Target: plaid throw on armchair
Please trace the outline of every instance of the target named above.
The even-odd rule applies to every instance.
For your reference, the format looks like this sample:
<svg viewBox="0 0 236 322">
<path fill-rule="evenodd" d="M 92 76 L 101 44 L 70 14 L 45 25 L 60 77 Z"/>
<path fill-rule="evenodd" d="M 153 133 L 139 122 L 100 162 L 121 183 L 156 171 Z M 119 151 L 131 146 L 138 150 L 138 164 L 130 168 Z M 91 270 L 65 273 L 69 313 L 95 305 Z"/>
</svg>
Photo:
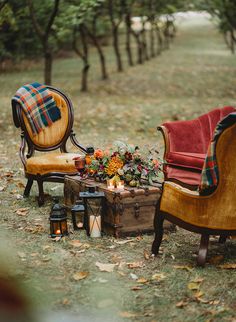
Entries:
<svg viewBox="0 0 236 322">
<path fill-rule="evenodd" d="M 220 135 L 224 130 L 232 125 L 236 122 L 236 112 L 234 112 L 229 114 L 218 123 L 215 130 L 213 138 L 210 143 L 208 149 L 207 153 L 202 170 L 201 181 L 199 188 L 199 191 L 200 195 L 206 195 L 214 191 L 217 186 L 219 178 L 219 174 L 218 169 L 216 158 L 216 147 L 217 141 Z"/>
<path fill-rule="evenodd" d="M 47 87 L 36 82 L 29 84 L 27 84 L 18 89 L 14 97 L 20 104 L 24 111 L 27 118 L 32 129 L 33 134 L 35 135 L 41 132 L 45 127 L 50 126 L 54 122 L 60 119 L 61 117 L 60 109 L 56 105 L 56 104 Z"/>
</svg>

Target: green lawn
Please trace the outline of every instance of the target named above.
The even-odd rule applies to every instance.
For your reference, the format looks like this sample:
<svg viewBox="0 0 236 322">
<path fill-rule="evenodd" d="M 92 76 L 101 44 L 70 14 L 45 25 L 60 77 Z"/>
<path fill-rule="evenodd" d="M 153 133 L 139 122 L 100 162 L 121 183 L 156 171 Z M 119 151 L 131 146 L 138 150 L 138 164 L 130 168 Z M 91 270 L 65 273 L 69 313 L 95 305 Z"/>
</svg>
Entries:
<svg viewBox="0 0 236 322">
<path fill-rule="evenodd" d="M 2 253 L 13 254 L 8 271 L 19 280 L 25 288 L 35 311 L 45 308 L 52 311 L 62 310 L 66 314 L 75 313 L 80 321 L 202 321 L 234 321 L 236 307 L 235 270 L 220 269 L 217 264 L 208 263 L 204 269 L 195 268 L 195 255 L 198 248 L 199 236 L 179 229 L 175 232 L 168 235 L 162 245 L 163 254 L 153 261 L 145 259 L 143 253 L 150 250 L 153 236 L 144 236 L 124 245 L 116 244 L 111 237 L 91 241 L 82 233 L 73 233 L 67 240 L 56 243 L 48 239 L 48 218 L 52 200 L 49 196 L 45 206 L 38 208 L 35 199 L 36 187 L 32 190 L 32 195 L 28 200 L 17 199 L 18 194 L 22 194 L 22 183 L 26 184 L 18 154 L 21 133 L 13 126 L 11 114 L 10 99 L 18 87 L 27 82 L 37 81 L 42 82 L 42 65 L 30 65 L 21 71 L 8 73 L 0 75 L 1 100 L 0 139 L 0 174 L 1 178 L 0 207 L 1 211 Z M 81 63 L 77 57 L 56 60 L 54 64 L 53 85 L 61 89 L 68 94 L 74 104 L 75 114 L 74 128 L 81 143 L 85 145 L 93 144 L 104 147 L 117 139 L 123 140 L 140 146 L 149 145 L 157 145 L 163 151 L 162 137 L 156 133 L 156 126 L 166 120 L 181 119 L 190 119 L 217 107 L 235 104 L 236 94 L 236 57 L 231 55 L 214 25 L 204 18 L 193 18 L 181 22 L 178 27 L 178 33 L 170 50 L 140 66 L 126 69 L 124 73 L 116 73 L 113 53 L 111 46 L 105 49 L 109 59 L 109 70 L 110 78 L 107 82 L 100 79 L 98 62 L 95 51 L 90 52 L 93 65 L 90 71 L 90 91 L 85 94 L 79 93 Z M 208 258 L 210 262 L 236 263 L 236 243 L 230 240 L 224 245 L 219 245 L 213 237 L 211 241 Z M 113 273 L 100 272 L 95 265 L 96 261 L 118 264 Z M 55 194 L 63 195 L 62 185 L 58 185 L 54 191 L 52 184 L 47 184 L 45 189 L 50 195 Z M 85 271 L 90 273 L 86 279 L 79 281 L 73 280 L 73 273 Z M 132 270 L 128 268 L 127 263 L 143 261 L 144 266 Z M 17 216 L 15 210 L 26 207 L 30 209 L 27 216 Z M 80 240 L 83 245 L 79 250 L 68 243 L 72 239 Z M 188 288 L 189 283 L 195 281 L 202 294 Z M 139 284 L 131 273 L 148 281 Z M 157 278 L 151 279 L 155 273 L 162 274 Z"/>
</svg>

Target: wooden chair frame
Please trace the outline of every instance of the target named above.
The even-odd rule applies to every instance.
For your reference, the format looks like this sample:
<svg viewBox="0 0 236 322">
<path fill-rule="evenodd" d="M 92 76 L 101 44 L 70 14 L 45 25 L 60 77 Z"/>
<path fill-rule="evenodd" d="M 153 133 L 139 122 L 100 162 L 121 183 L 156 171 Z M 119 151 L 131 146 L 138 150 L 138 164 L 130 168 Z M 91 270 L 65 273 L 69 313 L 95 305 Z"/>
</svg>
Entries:
<svg viewBox="0 0 236 322">
<path fill-rule="evenodd" d="M 74 146 L 80 150 L 81 152 L 86 153 L 86 148 L 79 144 L 72 129 L 74 116 L 72 103 L 68 97 L 64 93 L 58 89 L 51 86 L 47 86 L 48 89 L 60 95 L 64 99 L 67 104 L 68 110 L 68 125 L 64 136 L 60 142 L 52 146 L 48 147 L 42 147 L 37 145 L 32 141 L 30 136 L 27 130 L 23 117 L 23 111 L 20 105 L 16 100 L 12 99 L 12 107 L 13 119 L 14 123 L 17 128 L 21 127 L 21 143 L 19 151 L 20 158 L 24 166 L 25 172 L 25 176 L 28 180 L 23 194 L 25 198 L 28 197 L 34 180 L 37 182 L 39 194 L 38 201 L 39 206 L 44 205 L 44 197 L 43 182 L 64 182 L 65 175 L 76 175 L 77 172 L 73 173 L 59 172 L 49 172 L 45 174 L 41 175 L 40 174 L 34 175 L 26 172 L 26 160 L 33 156 L 36 152 L 34 151 L 47 152 L 59 149 L 63 153 L 68 153 L 66 146 L 67 142 L 69 138 Z"/>
</svg>

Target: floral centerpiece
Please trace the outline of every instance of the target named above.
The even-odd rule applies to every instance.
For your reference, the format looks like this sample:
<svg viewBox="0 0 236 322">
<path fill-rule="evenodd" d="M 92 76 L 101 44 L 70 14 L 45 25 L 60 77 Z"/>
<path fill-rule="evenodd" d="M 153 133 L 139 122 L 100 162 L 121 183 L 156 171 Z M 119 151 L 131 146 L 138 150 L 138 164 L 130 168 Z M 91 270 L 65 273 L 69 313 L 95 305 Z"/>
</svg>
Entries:
<svg viewBox="0 0 236 322">
<path fill-rule="evenodd" d="M 103 181 L 104 180 L 112 179 L 116 183 L 122 180 L 127 184 L 131 186 L 139 186 L 143 180 L 149 184 L 153 184 L 153 180 L 157 180 L 160 175 L 161 167 L 162 162 L 158 156 L 158 151 L 150 149 L 142 156 L 140 149 L 136 146 L 131 145 L 118 141 L 117 140 L 112 148 L 104 150 L 99 149 L 95 150 L 94 155 L 85 158 L 85 170 L 83 175 L 88 176 L 93 176 Z"/>
</svg>

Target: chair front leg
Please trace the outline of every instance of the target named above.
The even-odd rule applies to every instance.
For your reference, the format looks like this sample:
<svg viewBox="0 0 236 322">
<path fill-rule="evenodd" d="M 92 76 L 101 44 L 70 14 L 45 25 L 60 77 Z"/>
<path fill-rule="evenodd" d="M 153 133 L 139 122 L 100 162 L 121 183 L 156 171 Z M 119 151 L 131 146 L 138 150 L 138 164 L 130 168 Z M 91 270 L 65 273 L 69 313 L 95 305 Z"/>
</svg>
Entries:
<svg viewBox="0 0 236 322">
<path fill-rule="evenodd" d="M 154 219 L 154 223 L 155 237 L 152 246 L 152 254 L 156 256 L 158 254 L 160 245 L 161 245 L 162 240 L 163 236 L 163 227 L 164 217 L 160 211 L 160 200 L 157 205 Z"/>
<path fill-rule="evenodd" d="M 40 178 L 38 178 L 37 181 L 39 194 L 38 199 L 38 205 L 41 206 L 44 204 L 44 195 L 43 184 L 43 180 Z"/>
<path fill-rule="evenodd" d="M 25 197 L 29 197 L 31 188 L 33 183 L 33 179 L 29 178 L 28 179 L 23 195 Z"/>
<path fill-rule="evenodd" d="M 209 239 L 209 235 L 205 234 L 202 234 L 201 237 L 200 245 L 197 260 L 197 265 L 203 267 L 205 266 L 206 258 L 208 249 Z"/>
</svg>

